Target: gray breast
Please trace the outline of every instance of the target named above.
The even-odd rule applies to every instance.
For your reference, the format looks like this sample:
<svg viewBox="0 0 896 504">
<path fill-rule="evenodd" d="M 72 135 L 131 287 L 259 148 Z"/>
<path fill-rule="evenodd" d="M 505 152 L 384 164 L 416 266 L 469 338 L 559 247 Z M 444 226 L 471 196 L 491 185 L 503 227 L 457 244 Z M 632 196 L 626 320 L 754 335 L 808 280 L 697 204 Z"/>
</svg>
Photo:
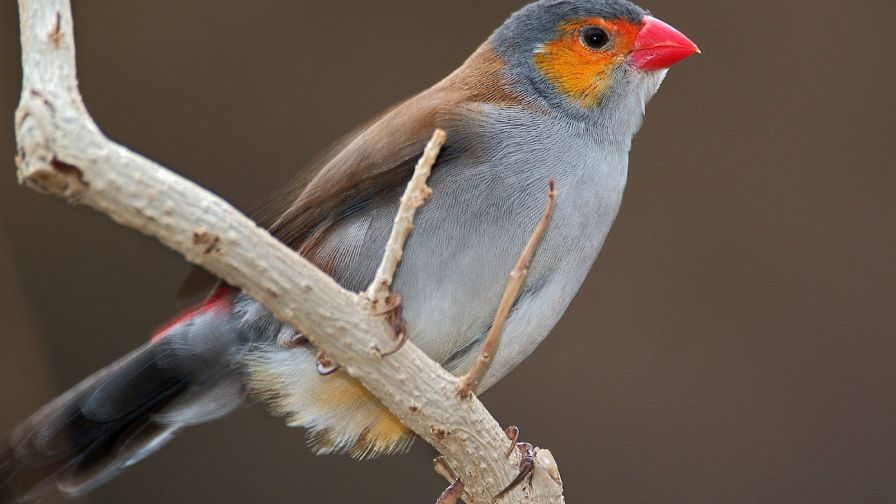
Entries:
<svg viewBox="0 0 896 504">
<path fill-rule="evenodd" d="M 626 179 L 628 144 L 606 145 L 584 128 L 576 127 L 559 118 L 549 118 L 518 110 L 494 109 L 476 121 L 465 121 L 469 128 L 451 132 L 455 153 L 437 167 L 430 181 L 434 195 L 419 212 L 393 287 L 404 296 L 404 315 L 411 339 L 433 358 L 454 367 L 467 365 L 467 353 L 489 328 L 510 271 L 544 210 L 548 178 L 556 179 L 558 194 L 556 213 L 533 263 L 529 279 L 512 317 L 526 321 L 526 328 L 510 323 L 489 380 L 494 382 L 533 350 L 560 317 L 587 274 L 618 211 Z M 381 256 L 397 208 L 400 191 L 380 195 L 369 206 L 340 223 L 320 252 L 327 262 L 334 265 L 336 280 L 352 290 L 363 290 L 370 281 Z"/>
</svg>

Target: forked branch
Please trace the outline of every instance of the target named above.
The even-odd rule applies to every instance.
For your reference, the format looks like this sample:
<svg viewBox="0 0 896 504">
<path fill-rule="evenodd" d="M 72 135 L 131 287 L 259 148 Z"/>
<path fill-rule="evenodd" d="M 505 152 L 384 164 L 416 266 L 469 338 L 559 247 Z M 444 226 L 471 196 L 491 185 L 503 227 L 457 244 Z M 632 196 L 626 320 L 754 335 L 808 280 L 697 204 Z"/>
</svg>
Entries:
<svg viewBox="0 0 896 504">
<path fill-rule="evenodd" d="M 377 348 L 388 348 L 393 341 L 393 329 L 381 318 L 371 314 L 367 300 L 340 287 L 336 282 L 214 194 L 106 138 L 87 113 L 77 87 L 72 16 L 69 0 L 19 0 L 22 44 L 23 90 L 15 121 L 18 147 L 17 163 L 19 179 L 24 185 L 93 207 L 118 222 L 148 234 L 261 302 L 279 319 L 297 329 L 359 380 L 411 429 L 435 447 L 465 486 L 464 498 L 471 503 L 487 503 L 516 475 L 520 457 L 506 458 L 506 435 L 476 397 L 466 400 L 457 396 L 457 380 L 411 343 L 392 356 L 377 359 Z M 563 502 L 562 485 L 544 468 L 555 467 L 548 451 L 542 450 L 531 488 L 517 490 L 503 502 Z"/>
</svg>

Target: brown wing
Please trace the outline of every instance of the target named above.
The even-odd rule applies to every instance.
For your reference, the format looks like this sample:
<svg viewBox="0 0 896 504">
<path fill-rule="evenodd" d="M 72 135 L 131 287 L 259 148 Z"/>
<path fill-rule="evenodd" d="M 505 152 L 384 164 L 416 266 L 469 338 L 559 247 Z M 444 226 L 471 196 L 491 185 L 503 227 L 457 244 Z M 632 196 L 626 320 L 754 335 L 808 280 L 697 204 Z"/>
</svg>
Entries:
<svg viewBox="0 0 896 504">
<path fill-rule="evenodd" d="M 393 188 L 407 181 L 414 163 L 437 124 L 436 116 L 438 112 L 434 103 L 417 97 L 395 108 L 346 141 L 343 148 L 321 166 L 307 183 L 301 183 L 279 197 L 259 213 L 258 222 L 280 240 L 299 251 L 307 246 L 307 241 L 320 233 L 321 227 L 340 219 L 379 192 Z"/>
<path fill-rule="evenodd" d="M 256 216 L 257 222 L 282 242 L 304 253 L 309 252 L 333 224 L 360 207 L 375 195 L 406 183 L 416 161 L 436 127 L 448 130 L 448 139 L 443 154 L 452 149 L 452 130 L 458 118 L 479 103 L 521 104 L 522 100 L 508 89 L 502 75 L 505 62 L 485 43 L 457 70 L 435 86 L 395 107 L 345 139 L 307 176 L 271 200 Z M 191 274 L 179 293 L 198 292 L 197 285 L 212 286 L 206 282 L 212 275 L 199 271 Z"/>
</svg>

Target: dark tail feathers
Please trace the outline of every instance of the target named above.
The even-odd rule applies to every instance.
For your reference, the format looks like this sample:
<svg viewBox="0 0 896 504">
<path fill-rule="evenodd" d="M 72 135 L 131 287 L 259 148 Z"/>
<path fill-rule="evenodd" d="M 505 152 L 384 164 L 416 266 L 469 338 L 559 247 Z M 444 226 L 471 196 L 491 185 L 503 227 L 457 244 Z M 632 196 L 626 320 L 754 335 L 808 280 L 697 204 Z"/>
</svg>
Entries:
<svg viewBox="0 0 896 504">
<path fill-rule="evenodd" d="M 227 365 L 215 365 L 195 355 L 183 355 L 183 338 L 189 334 L 178 334 L 147 344 L 90 377 L 40 410 L 16 429 L 10 438 L 9 447 L 0 457 L 0 503 L 23 502 L 33 499 L 54 485 L 68 495 L 81 495 L 100 485 L 165 444 L 182 427 L 203 422 L 226 414 L 242 402 L 244 391 L 239 377 L 230 372 Z"/>
</svg>

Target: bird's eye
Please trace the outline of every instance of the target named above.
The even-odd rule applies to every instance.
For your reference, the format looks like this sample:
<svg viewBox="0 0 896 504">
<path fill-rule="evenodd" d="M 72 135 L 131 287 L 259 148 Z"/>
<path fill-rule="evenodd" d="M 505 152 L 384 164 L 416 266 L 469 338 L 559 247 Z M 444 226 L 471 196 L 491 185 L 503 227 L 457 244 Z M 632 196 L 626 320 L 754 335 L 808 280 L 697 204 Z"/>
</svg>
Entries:
<svg viewBox="0 0 896 504">
<path fill-rule="evenodd" d="M 587 47 L 594 50 L 604 49 L 610 40 L 609 34 L 604 30 L 598 27 L 590 26 L 591 27 L 586 27 L 581 30 L 581 42 Z"/>
</svg>

